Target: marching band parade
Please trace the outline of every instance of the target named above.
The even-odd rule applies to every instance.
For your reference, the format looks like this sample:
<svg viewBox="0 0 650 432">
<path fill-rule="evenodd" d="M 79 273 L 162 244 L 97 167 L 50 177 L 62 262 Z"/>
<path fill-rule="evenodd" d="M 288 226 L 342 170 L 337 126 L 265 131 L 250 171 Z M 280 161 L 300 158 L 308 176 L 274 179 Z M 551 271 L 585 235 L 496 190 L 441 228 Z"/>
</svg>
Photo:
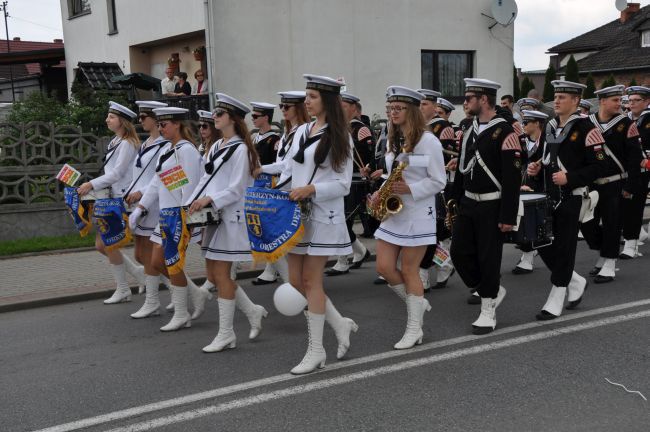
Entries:
<svg viewBox="0 0 650 432">
<path fill-rule="evenodd" d="M 355 222 L 376 239 L 376 284 L 385 284 L 397 295 L 406 324 L 401 340 L 388 342 L 398 350 L 409 349 L 436 336 L 422 333 L 424 316 L 438 308 L 425 297 L 429 290 L 465 286 L 469 291 L 468 303 L 479 305 L 469 331 L 480 336 L 497 329 L 497 310 L 509 291 L 501 283 L 501 257 L 506 243 L 522 250 L 512 274 L 523 275 L 533 272 L 537 255 L 550 271 L 549 296 L 534 318 L 549 321 L 581 305 L 590 281 L 603 285 L 616 279 L 616 266 L 636 257 L 648 234 L 642 223 L 650 176 L 650 87 L 616 85 L 597 91 L 598 107 L 581 98 L 585 85 L 568 81 L 554 81 L 553 116 L 536 99 L 524 98 L 516 102 L 521 121 L 496 102 L 500 83 L 480 78 L 466 78 L 463 108 L 467 116 L 458 127 L 448 120 L 455 107 L 437 90 L 391 86 L 385 91 L 387 122 L 376 131 L 363 120 L 361 98 L 342 90 L 343 81 L 305 73 L 306 89 L 278 92 L 278 103 L 244 102 L 221 92 L 215 95 L 214 112 L 198 111 L 199 141 L 194 139 L 188 110 L 153 101 L 137 101 L 138 113 L 111 101 L 105 123 L 114 134 L 103 161 L 103 174 L 77 187 L 66 186 L 66 202 L 79 232 L 86 235 L 91 224 L 96 228 L 96 250 L 108 258 L 116 290 L 104 303 L 110 305 L 133 300 L 126 273 L 136 278 L 145 300 L 130 317 L 140 319 L 162 314 L 159 287 L 166 286 L 171 294 L 170 321 L 159 329 L 164 332 L 188 328 L 205 312 L 206 303 L 216 298 L 219 314 L 215 338 L 202 348 L 207 354 L 235 348 L 239 341 L 232 325 L 236 309 L 244 314 L 250 326 L 248 340 L 257 339 L 266 320 L 283 320 L 266 305 L 256 304 L 237 281 L 238 263 L 255 261 L 267 265 L 252 283 L 275 287 L 275 308 L 287 315 L 305 314 L 307 338 L 305 357 L 286 367 L 294 374 L 306 374 L 324 367 L 328 358 L 322 339 L 325 322 L 333 329 L 337 344 L 336 359 L 343 359 L 365 335 L 352 316 L 342 316 L 324 289 L 324 278 L 341 277 L 366 264 L 371 253 L 354 232 Z M 184 272 L 187 248 L 201 248 L 205 263 L 205 283 L 199 287 Z M 574 270 L 578 241 L 582 236 L 594 254 L 595 266 L 588 276 Z M 133 123 L 139 121 L 148 137 L 141 145 Z M 135 263 L 120 251 L 133 240 Z M 282 132 L 272 127 L 276 109 L 282 114 Z M 622 112 L 622 96 L 628 96 L 629 113 Z M 256 132 L 251 134 L 246 120 L 249 113 Z M 325 269 L 330 258 L 337 260 L 331 268 Z"/>
</svg>

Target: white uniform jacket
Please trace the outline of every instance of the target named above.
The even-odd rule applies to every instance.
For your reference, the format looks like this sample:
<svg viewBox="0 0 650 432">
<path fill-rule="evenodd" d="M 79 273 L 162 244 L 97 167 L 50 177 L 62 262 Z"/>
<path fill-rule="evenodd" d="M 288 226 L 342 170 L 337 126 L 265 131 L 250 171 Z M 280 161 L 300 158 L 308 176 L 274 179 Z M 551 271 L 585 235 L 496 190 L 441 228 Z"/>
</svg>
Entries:
<svg viewBox="0 0 650 432">
<path fill-rule="evenodd" d="M 212 145 L 208 154 L 208 161 L 216 155 L 219 150 L 225 149 L 213 162 L 214 171 L 221 166 L 214 176 L 205 172 L 189 197 L 185 200 L 184 205 L 190 205 L 194 200 L 207 196 L 212 200 L 212 207 L 216 210 L 220 210 L 223 221 L 244 223 L 244 196 L 246 188 L 253 185 L 253 178 L 250 174 L 250 167 L 247 148 L 243 140 L 238 136 L 234 136 L 224 145 L 221 139 Z M 222 165 L 223 158 L 228 154 L 228 148 L 237 146 L 230 158 Z M 196 197 L 200 190 L 202 192 Z"/>
<path fill-rule="evenodd" d="M 161 151 L 157 161 L 155 169 L 156 171 L 144 195 L 140 201 L 140 205 L 147 209 L 157 202 L 160 209 L 179 207 L 192 196 L 191 194 L 203 173 L 203 166 L 202 159 L 198 151 L 193 144 L 185 140 L 181 140 L 174 146 L 170 143 L 166 144 Z M 177 165 L 181 165 L 190 183 L 181 188 L 171 191 L 167 189 L 160 179 L 159 174 Z"/>
<path fill-rule="evenodd" d="M 315 170 L 314 154 L 321 140 L 314 141 L 304 152 L 304 163 L 299 163 L 293 160 L 299 149 L 302 137 L 307 138 L 314 122 L 302 125 L 296 130 L 290 152 L 286 159 L 290 159 L 284 174 L 292 176 L 291 188 L 295 188 L 313 184 L 316 191 L 311 197 L 312 204 L 311 219 L 324 224 L 336 224 L 345 223 L 344 202 L 344 197 L 349 194 L 352 179 L 353 163 L 351 155 L 353 144 L 351 136 L 349 136 L 350 157 L 347 159 L 340 172 L 335 171 L 331 166 L 331 162 L 329 153 L 323 164 L 318 167 L 310 184 L 310 179 Z M 322 134 L 322 129 L 316 134 Z"/>
<path fill-rule="evenodd" d="M 155 173 L 156 165 L 158 159 L 168 141 L 160 136 L 154 140 L 148 140 L 143 143 L 138 152 L 133 166 L 132 181 L 128 189 L 129 193 L 140 192 L 144 195 Z"/>
<path fill-rule="evenodd" d="M 122 197 L 127 190 L 132 180 L 132 168 L 138 149 L 126 140 L 123 140 L 118 137 L 114 137 L 109 144 L 104 160 L 107 161 L 104 167 L 104 174 L 90 181 L 94 190 L 97 190 L 109 187 L 111 188 L 113 197 Z"/>
</svg>

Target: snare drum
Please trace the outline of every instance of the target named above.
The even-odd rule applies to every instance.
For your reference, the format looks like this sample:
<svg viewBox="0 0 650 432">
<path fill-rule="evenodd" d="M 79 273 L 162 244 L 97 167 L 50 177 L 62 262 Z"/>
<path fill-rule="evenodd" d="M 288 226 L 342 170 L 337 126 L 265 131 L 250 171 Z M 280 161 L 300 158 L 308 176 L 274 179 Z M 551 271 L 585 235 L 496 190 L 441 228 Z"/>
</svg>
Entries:
<svg viewBox="0 0 650 432">
<path fill-rule="evenodd" d="M 219 225 L 221 221 L 221 212 L 219 211 L 215 212 L 213 208 L 208 206 L 198 211 L 189 214 L 189 206 L 182 207 L 187 213 L 186 224 L 188 228 L 204 227 L 212 225 Z"/>
<path fill-rule="evenodd" d="M 552 242 L 552 206 L 549 199 L 546 195 L 537 193 L 527 194 L 523 194 L 519 195 L 523 205 L 524 212 L 519 221 L 518 230 L 506 233 L 504 242 L 518 244 L 532 244 L 533 247 L 539 247 L 547 245 Z"/>
<path fill-rule="evenodd" d="M 87 194 L 80 197 L 81 202 L 93 202 L 99 199 L 107 199 L 112 198 L 111 188 L 104 188 L 97 190 L 92 190 Z"/>
</svg>

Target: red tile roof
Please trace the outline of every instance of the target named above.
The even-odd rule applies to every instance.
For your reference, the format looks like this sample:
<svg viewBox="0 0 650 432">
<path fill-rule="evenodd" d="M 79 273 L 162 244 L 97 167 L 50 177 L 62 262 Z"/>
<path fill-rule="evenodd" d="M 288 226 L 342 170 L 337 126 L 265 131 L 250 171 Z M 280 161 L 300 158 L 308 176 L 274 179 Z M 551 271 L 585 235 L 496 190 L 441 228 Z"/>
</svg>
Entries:
<svg viewBox="0 0 650 432">
<path fill-rule="evenodd" d="M 64 42 L 49 42 L 25 41 L 9 40 L 9 47 L 11 52 L 28 51 L 43 50 L 53 48 L 64 48 Z M 41 69 L 39 63 L 29 63 L 31 64 L 19 65 L 15 65 L 14 68 L 20 71 L 27 70 L 23 74 L 19 73 L 19 75 L 37 75 L 41 73 Z M 7 47 L 7 40 L 0 39 L 0 53 L 4 53 L 8 52 Z M 64 66 L 65 62 L 61 62 L 58 66 Z"/>
</svg>

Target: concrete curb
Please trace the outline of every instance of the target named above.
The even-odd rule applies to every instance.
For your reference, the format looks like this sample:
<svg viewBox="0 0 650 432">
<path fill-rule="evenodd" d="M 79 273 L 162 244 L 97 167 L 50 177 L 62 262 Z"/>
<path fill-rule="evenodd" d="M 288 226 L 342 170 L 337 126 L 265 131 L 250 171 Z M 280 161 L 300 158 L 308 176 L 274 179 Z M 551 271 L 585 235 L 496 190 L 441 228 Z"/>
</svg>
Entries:
<svg viewBox="0 0 650 432">
<path fill-rule="evenodd" d="M 0 305 L 0 313 L 17 311 L 36 308 L 72 303 L 91 300 L 108 298 L 115 291 L 112 289 L 103 289 L 86 293 L 72 294 L 59 296 L 48 298 L 32 300 L 3 305 Z M 239 272 L 237 280 L 252 279 L 260 274 L 262 270 L 256 269 Z M 192 278 L 193 282 L 200 285 L 205 282 L 206 277 L 200 277 L 196 278 Z M 376 255 L 372 254 L 365 262 L 376 262 Z M 137 295 L 138 286 L 131 286 L 132 294 Z M 326 266 L 332 266 L 337 261 L 333 260 L 329 260 Z M 161 290 L 168 290 L 165 286 L 161 284 Z"/>
</svg>

